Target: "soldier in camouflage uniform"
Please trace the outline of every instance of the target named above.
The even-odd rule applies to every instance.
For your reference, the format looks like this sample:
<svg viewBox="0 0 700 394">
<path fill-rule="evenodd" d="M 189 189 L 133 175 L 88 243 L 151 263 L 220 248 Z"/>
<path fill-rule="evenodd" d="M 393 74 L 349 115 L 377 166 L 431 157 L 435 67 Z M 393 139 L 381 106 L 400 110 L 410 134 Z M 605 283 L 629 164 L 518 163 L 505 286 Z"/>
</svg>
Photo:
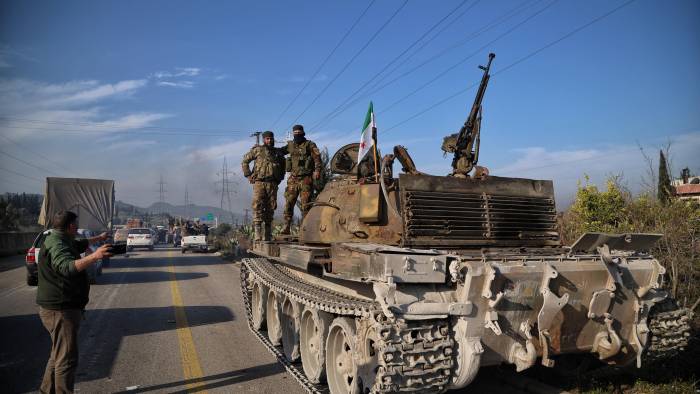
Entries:
<svg viewBox="0 0 700 394">
<path fill-rule="evenodd" d="M 264 145 L 255 145 L 242 159 L 242 172 L 253 185 L 253 200 L 252 205 L 255 240 L 271 240 L 271 224 L 277 204 L 277 193 L 278 185 L 284 177 L 284 157 L 282 150 L 274 147 L 274 135 L 270 130 L 262 133 Z M 254 167 L 251 173 L 249 166 L 250 161 L 254 161 Z"/>
<path fill-rule="evenodd" d="M 287 180 L 287 187 L 285 191 L 285 202 L 284 214 L 285 224 L 281 234 L 289 234 L 294 211 L 294 207 L 298 197 L 301 201 L 302 218 L 311 207 L 310 202 L 313 190 L 313 179 L 320 179 L 320 173 L 322 165 L 320 156 L 320 152 L 315 143 L 305 138 L 305 133 L 302 125 L 294 125 L 293 130 L 294 140 L 288 142 L 286 147 L 281 148 L 282 152 L 289 155 L 286 160 L 286 169 L 290 174 Z"/>
</svg>

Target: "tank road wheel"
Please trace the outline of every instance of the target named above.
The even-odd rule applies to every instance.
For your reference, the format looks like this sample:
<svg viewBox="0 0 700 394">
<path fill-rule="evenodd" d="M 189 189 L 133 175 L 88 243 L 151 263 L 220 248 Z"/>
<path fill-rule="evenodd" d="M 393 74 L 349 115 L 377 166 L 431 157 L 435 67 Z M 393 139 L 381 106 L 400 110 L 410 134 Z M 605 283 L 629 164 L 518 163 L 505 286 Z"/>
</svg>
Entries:
<svg viewBox="0 0 700 394">
<path fill-rule="evenodd" d="M 320 383 L 325 377 L 325 365 L 326 359 L 325 344 L 330 325 L 333 319 L 329 313 L 306 307 L 301 316 L 300 333 L 300 346 L 302 365 L 304 371 L 308 379 L 314 383 Z"/>
<path fill-rule="evenodd" d="M 292 362 L 298 361 L 300 356 L 299 345 L 299 324 L 300 307 L 298 303 L 286 297 L 282 304 L 280 319 L 282 334 L 282 344 L 284 353 L 287 359 Z"/>
<path fill-rule="evenodd" d="M 355 325 L 352 319 L 345 317 L 337 317 L 330 326 L 328 337 L 326 343 L 326 366 L 328 386 L 331 394 L 358 394 L 359 391 L 357 367 L 355 363 L 354 357 L 357 353 L 356 336 Z"/>
<path fill-rule="evenodd" d="M 357 348 L 359 357 L 356 359 L 359 383 L 362 393 L 368 393 L 373 391 L 374 385 L 377 378 L 377 373 L 379 369 L 379 339 L 376 328 L 371 320 L 364 319 L 359 322 L 357 329 Z"/>
<path fill-rule="evenodd" d="M 278 296 L 272 289 L 268 293 L 266 304 L 266 321 L 268 337 L 271 343 L 276 346 L 280 344 L 282 335 L 282 329 L 280 323 L 280 309 L 278 300 Z"/>
<path fill-rule="evenodd" d="M 252 303 L 251 307 L 252 311 L 252 318 L 253 328 L 258 331 L 265 328 L 266 318 L 267 298 L 268 290 L 263 284 L 256 281 L 253 283 L 252 290 Z"/>
</svg>

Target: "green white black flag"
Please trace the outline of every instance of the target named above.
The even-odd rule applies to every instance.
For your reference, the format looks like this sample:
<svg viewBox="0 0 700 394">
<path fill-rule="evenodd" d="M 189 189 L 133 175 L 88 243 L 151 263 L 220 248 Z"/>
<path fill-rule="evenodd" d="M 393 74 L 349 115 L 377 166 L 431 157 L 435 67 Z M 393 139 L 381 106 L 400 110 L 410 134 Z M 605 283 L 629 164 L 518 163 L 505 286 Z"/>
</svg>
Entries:
<svg viewBox="0 0 700 394">
<path fill-rule="evenodd" d="M 368 111 L 363 125 L 360 142 L 360 145 L 358 153 L 358 163 L 360 162 L 367 152 L 369 152 L 371 147 L 374 146 L 373 129 L 376 128 L 375 117 L 373 110 L 373 104 L 374 103 L 370 102 Z"/>
</svg>

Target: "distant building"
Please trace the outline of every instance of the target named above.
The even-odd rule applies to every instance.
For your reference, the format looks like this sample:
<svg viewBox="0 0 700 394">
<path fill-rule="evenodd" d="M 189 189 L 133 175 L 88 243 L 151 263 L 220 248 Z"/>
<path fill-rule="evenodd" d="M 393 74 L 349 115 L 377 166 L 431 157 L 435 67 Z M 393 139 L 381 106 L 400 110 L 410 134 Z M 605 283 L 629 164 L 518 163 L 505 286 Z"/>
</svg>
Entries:
<svg viewBox="0 0 700 394">
<path fill-rule="evenodd" d="M 688 168 L 684 168 L 681 172 L 681 178 L 673 180 L 672 184 L 675 190 L 675 196 L 680 199 L 685 200 L 695 200 L 700 202 L 700 176 L 691 176 Z"/>
</svg>

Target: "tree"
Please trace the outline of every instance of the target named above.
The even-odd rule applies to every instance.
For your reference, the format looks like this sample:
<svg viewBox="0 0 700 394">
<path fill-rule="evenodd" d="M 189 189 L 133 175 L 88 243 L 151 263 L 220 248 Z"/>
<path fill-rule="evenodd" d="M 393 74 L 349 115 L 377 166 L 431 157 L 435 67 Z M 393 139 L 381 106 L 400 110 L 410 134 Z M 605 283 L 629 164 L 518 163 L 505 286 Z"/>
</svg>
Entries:
<svg viewBox="0 0 700 394">
<path fill-rule="evenodd" d="M 20 215 L 17 209 L 8 201 L 4 199 L 0 199 L 0 229 L 5 230 L 17 230 L 19 223 Z"/>
<path fill-rule="evenodd" d="M 658 179 L 658 184 L 657 197 L 662 204 L 667 204 L 670 200 L 673 194 L 672 189 L 667 163 L 666 159 L 662 150 L 660 150 L 659 166 Z"/>
</svg>

